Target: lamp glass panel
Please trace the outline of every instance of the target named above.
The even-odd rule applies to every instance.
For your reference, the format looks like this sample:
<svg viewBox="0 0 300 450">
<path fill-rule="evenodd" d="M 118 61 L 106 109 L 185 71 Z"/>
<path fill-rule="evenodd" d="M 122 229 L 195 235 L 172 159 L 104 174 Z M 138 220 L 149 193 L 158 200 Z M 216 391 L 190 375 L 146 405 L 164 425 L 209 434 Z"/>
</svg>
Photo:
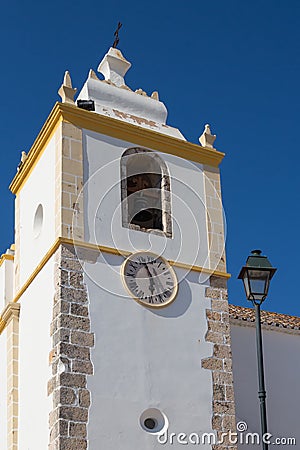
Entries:
<svg viewBox="0 0 300 450">
<path fill-rule="evenodd" d="M 268 289 L 270 273 L 266 270 L 264 271 L 256 269 L 248 269 L 247 272 L 248 272 L 249 284 L 250 294 L 253 298 L 258 299 L 262 299 L 265 295 L 266 297 Z"/>
<path fill-rule="evenodd" d="M 249 286 L 248 273 L 246 269 L 243 275 L 243 281 L 246 294 L 246 296 L 249 300 L 250 294 L 250 288 Z"/>
</svg>

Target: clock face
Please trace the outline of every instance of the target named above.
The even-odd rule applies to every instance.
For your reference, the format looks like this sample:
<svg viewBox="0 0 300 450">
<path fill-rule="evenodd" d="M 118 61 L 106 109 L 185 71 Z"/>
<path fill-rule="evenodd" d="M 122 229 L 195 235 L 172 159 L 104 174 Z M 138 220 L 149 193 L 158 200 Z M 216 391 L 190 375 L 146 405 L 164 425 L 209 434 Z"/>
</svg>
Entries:
<svg viewBox="0 0 300 450">
<path fill-rule="evenodd" d="M 128 257 L 123 264 L 122 269 L 122 277 L 126 288 L 129 292 L 131 296 L 139 302 L 147 306 L 156 308 L 166 306 L 174 300 L 177 293 L 178 285 L 176 276 L 174 271 L 168 262 L 162 257 L 149 252 L 138 252 Z"/>
</svg>

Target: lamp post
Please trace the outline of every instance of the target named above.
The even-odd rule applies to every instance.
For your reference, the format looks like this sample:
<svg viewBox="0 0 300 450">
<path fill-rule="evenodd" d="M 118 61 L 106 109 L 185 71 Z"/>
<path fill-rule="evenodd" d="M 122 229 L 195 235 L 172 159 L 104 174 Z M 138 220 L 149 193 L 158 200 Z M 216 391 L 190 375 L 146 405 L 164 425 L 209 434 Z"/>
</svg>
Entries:
<svg viewBox="0 0 300 450">
<path fill-rule="evenodd" d="M 238 278 L 243 280 L 245 290 L 247 299 L 252 302 L 253 306 L 255 307 L 256 335 L 257 358 L 258 374 L 258 380 L 259 388 L 258 395 L 260 403 L 261 433 L 262 438 L 267 432 L 266 398 L 266 394 L 264 376 L 263 352 L 261 326 L 260 307 L 267 296 L 270 282 L 276 270 L 271 264 L 266 256 L 262 256 L 260 250 L 254 250 L 248 258 L 247 257 L 246 265 L 242 267 Z M 269 445 L 263 442 L 262 445 L 263 450 L 267 450 Z"/>
</svg>

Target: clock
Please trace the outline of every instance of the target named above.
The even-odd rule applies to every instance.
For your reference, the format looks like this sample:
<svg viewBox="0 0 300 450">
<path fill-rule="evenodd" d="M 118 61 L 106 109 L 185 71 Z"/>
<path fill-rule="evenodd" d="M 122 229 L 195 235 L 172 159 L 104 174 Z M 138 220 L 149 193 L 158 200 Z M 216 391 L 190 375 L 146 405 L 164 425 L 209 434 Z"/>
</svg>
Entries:
<svg viewBox="0 0 300 450">
<path fill-rule="evenodd" d="M 178 288 L 178 284 L 175 272 L 167 261 L 163 257 L 150 252 L 142 251 L 130 255 L 124 262 L 121 269 L 121 276 L 126 289 L 132 297 L 140 303 L 149 307 L 157 308 L 167 306 L 175 299 Z"/>
</svg>

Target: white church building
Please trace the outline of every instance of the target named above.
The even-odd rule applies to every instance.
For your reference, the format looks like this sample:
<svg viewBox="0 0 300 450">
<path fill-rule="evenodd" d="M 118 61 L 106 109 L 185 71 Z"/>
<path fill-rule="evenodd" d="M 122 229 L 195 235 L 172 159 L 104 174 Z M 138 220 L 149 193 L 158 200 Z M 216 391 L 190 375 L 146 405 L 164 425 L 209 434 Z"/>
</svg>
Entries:
<svg viewBox="0 0 300 450">
<path fill-rule="evenodd" d="M 56 103 L 27 155 L 23 153 L 21 162 L 9 188 L 15 196 L 15 241 L 0 259 L 0 450 L 145 450 L 188 446 L 201 449 L 232 450 L 262 446 L 245 442 L 246 434 L 260 432 L 255 340 L 254 313 L 251 309 L 228 305 L 227 280 L 222 201 L 219 166 L 225 154 L 214 148 L 215 137 L 207 124 L 197 144 L 188 142 L 179 129 L 167 124 L 167 109 L 156 91 L 149 95 L 141 89 L 133 91 L 123 78 L 131 65 L 117 48 L 110 48 L 98 66 L 101 80 L 92 69 L 75 102 L 75 90 L 67 71 L 59 91 L 61 102 Z M 300 345 L 300 318 L 264 312 L 262 316 L 270 444 L 279 449 L 289 448 L 283 438 L 295 438 L 287 444 L 300 449 L 299 413 Z"/>
</svg>

